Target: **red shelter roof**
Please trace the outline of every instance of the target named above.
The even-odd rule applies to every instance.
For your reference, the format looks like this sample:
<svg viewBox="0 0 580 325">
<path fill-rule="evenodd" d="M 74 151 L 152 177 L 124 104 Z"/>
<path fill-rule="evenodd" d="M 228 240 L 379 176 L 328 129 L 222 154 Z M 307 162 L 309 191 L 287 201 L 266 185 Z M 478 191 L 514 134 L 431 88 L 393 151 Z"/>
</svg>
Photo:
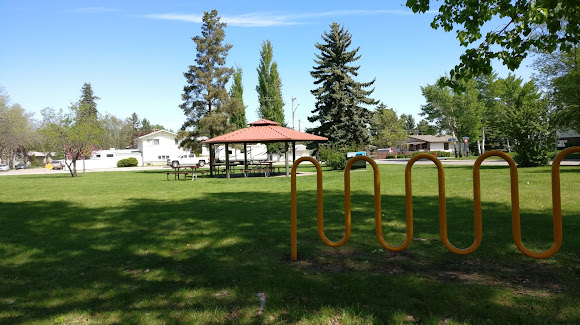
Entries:
<svg viewBox="0 0 580 325">
<path fill-rule="evenodd" d="M 210 139 L 203 141 L 203 143 L 213 144 L 220 143 L 257 143 L 280 142 L 305 141 L 327 141 L 328 138 L 301 132 L 280 126 L 279 123 L 264 119 L 259 120 L 248 124 L 249 127 L 241 129 Z"/>
</svg>

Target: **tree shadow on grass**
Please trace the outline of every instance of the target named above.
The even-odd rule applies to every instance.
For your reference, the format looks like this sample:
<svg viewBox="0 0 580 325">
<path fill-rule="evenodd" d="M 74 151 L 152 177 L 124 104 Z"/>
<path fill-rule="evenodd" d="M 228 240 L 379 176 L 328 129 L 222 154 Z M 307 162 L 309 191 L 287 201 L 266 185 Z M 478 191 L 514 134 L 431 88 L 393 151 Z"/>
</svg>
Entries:
<svg viewBox="0 0 580 325">
<path fill-rule="evenodd" d="M 518 252 L 511 240 L 510 211 L 504 204 L 484 203 L 484 239 L 480 249 L 470 256 L 457 256 L 447 251 L 439 240 L 436 197 L 414 197 L 415 239 L 408 249 L 399 253 L 381 252 L 374 233 L 372 196 L 353 194 L 353 234 L 349 243 L 339 248 L 325 247 L 316 234 L 315 191 L 301 191 L 299 195 L 298 261 L 290 261 L 289 195 L 276 193 L 260 194 L 248 191 L 205 194 L 172 202 L 157 200 L 131 200 L 120 206 L 90 209 L 61 201 L 0 202 L 0 276 L 3 284 L 0 288 L 1 319 L 3 323 L 52 322 L 61 315 L 77 314 L 106 323 L 141 322 L 265 323 L 311 321 L 330 311 L 329 318 L 351 316 L 355 322 L 393 323 L 401 313 L 422 322 L 436 322 L 447 318 L 470 323 L 492 322 L 497 319 L 518 323 L 579 322 L 577 308 L 580 242 L 565 233 L 564 251 L 546 261 L 530 259 Z M 452 243 L 468 246 L 473 240 L 472 201 L 455 199 L 447 202 L 450 222 L 449 232 Z M 383 205 L 385 237 L 394 243 L 404 235 L 404 196 L 387 196 Z M 343 192 L 327 191 L 324 195 L 327 236 L 335 240 L 343 238 Z M 527 217 L 534 222 L 522 229 L 537 246 L 549 246 L 551 230 L 543 228 L 544 213 L 530 212 Z M 265 313 L 259 313 L 258 291 L 267 294 Z M 565 226 L 578 227 L 579 214 L 567 219 Z"/>
</svg>

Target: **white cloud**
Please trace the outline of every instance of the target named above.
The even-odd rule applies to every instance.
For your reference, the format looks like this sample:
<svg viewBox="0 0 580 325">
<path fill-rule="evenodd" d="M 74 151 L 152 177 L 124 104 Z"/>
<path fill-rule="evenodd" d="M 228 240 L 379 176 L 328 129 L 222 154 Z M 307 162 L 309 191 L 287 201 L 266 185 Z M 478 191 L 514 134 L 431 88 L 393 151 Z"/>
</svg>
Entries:
<svg viewBox="0 0 580 325">
<path fill-rule="evenodd" d="M 202 23 L 202 16 L 198 15 L 194 15 L 178 14 L 170 13 L 168 14 L 155 14 L 143 15 L 142 17 L 153 19 L 166 20 L 174 20 L 187 22 Z"/>
<path fill-rule="evenodd" d="M 304 24 L 311 22 L 312 18 L 325 17 L 364 16 L 377 15 L 412 15 L 412 10 L 338 10 L 336 11 L 330 11 L 315 13 L 306 13 L 286 15 L 278 15 L 270 13 L 253 13 L 234 16 L 221 16 L 221 20 L 231 26 L 250 27 L 281 26 Z M 191 15 L 183 14 L 169 13 L 167 14 L 151 14 L 141 16 L 149 19 L 172 20 L 198 23 L 202 23 L 202 15 Z"/>
<path fill-rule="evenodd" d="M 72 13 L 98 13 L 115 12 L 120 10 L 114 8 L 100 7 L 85 7 L 83 8 L 76 8 L 68 10 L 67 11 L 67 12 Z"/>
</svg>

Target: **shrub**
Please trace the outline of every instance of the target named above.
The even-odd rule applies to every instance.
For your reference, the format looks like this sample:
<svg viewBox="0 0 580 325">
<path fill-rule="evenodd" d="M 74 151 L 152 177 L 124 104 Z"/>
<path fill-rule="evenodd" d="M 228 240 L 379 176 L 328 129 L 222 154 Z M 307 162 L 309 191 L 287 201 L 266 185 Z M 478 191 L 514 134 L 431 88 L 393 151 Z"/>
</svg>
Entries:
<svg viewBox="0 0 580 325">
<path fill-rule="evenodd" d="M 451 153 L 450 152 L 442 151 L 417 151 L 419 152 L 414 152 L 411 156 L 411 157 L 416 156 L 416 155 L 425 153 L 433 155 L 435 152 L 437 157 L 450 157 L 451 155 Z"/>
<path fill-rule="evenodd" d="M 133 167 L 138 166 L 138 162 L 136 158 L 132 157 L 131 158 L 123 159 L 119 160 L 117 163 L 117 167 Z"/>
<path fill-rule="evenodd" d="M 320 150 L 320 159 L 325 162 L 326 166 L 327 166 L 334 170 L 341 170 L 345 168 L 347 163 L 345 156 L 346 156 L 346 152 L 344 149 L 340 149 L 334 146 L 329 147 L 322 147 L 318 150 Z"/>
<path fill-rule="evenodd" d="M 343 170 L 346 166 L 348 162 L 346 158 L 347 152 L 355 152 L 362 151 L 359 146 L 353 144 L 348 146 L 340 147 L 335 145 L 331 146 L 320 147 L 319 152 L 321 161 L 325 162 L 326 166 L 330 167 L 333 170 Z"/>
</svg>

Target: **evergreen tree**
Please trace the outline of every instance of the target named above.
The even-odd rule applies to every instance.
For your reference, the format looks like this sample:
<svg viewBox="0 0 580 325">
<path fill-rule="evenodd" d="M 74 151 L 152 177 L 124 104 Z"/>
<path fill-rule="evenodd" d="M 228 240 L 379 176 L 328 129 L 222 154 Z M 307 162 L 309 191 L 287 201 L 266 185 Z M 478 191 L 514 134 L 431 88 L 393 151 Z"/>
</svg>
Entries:
<svg viewBox="0 0 580 325">
<path fill-rule="evenodd" d="M 427 120 L 423 119 L 417 123 L 417 134 L 422 135 L 436 135 L 437 133 L 437 128 L 429 123 Z"/>
<path fill-rule="evenodd" d="M 282 85 L 279 74 L 277 70 L 277 62 L 272 60 L 273 58 L 273 51 L 271 42 L 268 40 L 262 43 L 262 49 L 260 53 L 261 57 L 259 67 L 257 68 L 258 76 L 258 85 L 255 87 L 258 94 L 259 104 L 258 116 L 262 118 L 277 122 L 284 125 L 284 118 L 282 94 L 281 91 Z"/>
<path fill-rule="evenodd" d="M 224 133 L 229 125 L 227 115 L 223 110 L 223 105 L 228 99 L 228 93 L 225 86 L 234 70 L 225 66 L 227 54 L 232 45 L 224 44 L 226 23 L 221 22 L 216 9 L 209 12 L 205 12 L 203 18 L 202 35 L 193 37 L 193 41 L 196 43 L 197 51 L 195 62 L 184 75 L 187 80 L 187 84 L 182 95 L 183 102 L 180 106 L 187 118 L 182 127 L 183 132 L 179 133 L 186 138 L 181 142 L 182 146 L 195 150 L 199 146 L 198 137 L 203 136 L 214 137 Z"/>
<path fill-rule="evenodd" d="M 94 95 L 92 88 L 90 83 L 84 83 L 81 92 L 81 97 L 76 107 L 83 108 L 79 112 L 79 114 L 86 114 L 86 115 L 96 119 L 98 115 L 97 105 L 96 101 L 101 98 Z M 78 118 L 83 117 L 82 115 Z"/>
<path fill-rule="evenodd" d="M 139 135 L 139 131 L 141 127 L 141 121 L 137 113 L 135 112 L 128 118 L 127 119 L 127 123 L 129 126 L 131 130 L 131 147 L 135 147 L 135 140 Z"/>
<path fill-rule="evenodd" d="M 414 118 L 411 114 L 402 114 L 400 118 L 401 118 L 403 124 L 405 129 L 408 134 L 416 134 L 416 126 Z"/>
<path fill-rule="evenodd" d="M 361 105 L 375 105 L 379 102 L 369 97 L 375 89 L 364 90 L 373 85 L 374 81 L 363 83 L 357 82 L 352 78 L 357 76 L 360 66 L 355 66 L 351 64 L 359 59 L 361 55 L 357 55 L 359 48 L 349 51 L 348 47 L 352 44 L 351 35 L 345 28 L 336 23 L 332 23 L 329 33 L 325 31 L 322 36 L 323 42 L 315 45 L 320 52 L 314 61 L 316 65 L 310 73 L 315 80 L 314 84 L 318 87 L 310 92 L 316 97 L 315 109 L 312 110 L 313 116 L 308 117 L 308 121 L 321 124 L 310 130 L 313 134 L 328 137 L 330 144 L 335 144 L 340 146 L 351 145 L 366 145 L 369 141 L 370 134 L 368 128 L 372 115 L 369 110 Z"/>
<path fill-rule="evenodd" d="M 141 133 L 144 134 L 150 133 L 152 130 L 153 129 L 149 120 L 145 118 L 143 118 L 143 119 L 141 122 Z"/>
<path fill-rule="evenodd" d="M 245 111 L 246 107 L 244 104 L 243 99 L 242 69 L 239 67 L 237 67 L 233 75 L 233 83 L 230 90 L 230 99 L 233 103 L 232 104 L 234 112 L 231 112 L 230 117 L 230 123 L 234 124 L 237 129 L 246 128 L 247 122 Z"/>
</svg>

